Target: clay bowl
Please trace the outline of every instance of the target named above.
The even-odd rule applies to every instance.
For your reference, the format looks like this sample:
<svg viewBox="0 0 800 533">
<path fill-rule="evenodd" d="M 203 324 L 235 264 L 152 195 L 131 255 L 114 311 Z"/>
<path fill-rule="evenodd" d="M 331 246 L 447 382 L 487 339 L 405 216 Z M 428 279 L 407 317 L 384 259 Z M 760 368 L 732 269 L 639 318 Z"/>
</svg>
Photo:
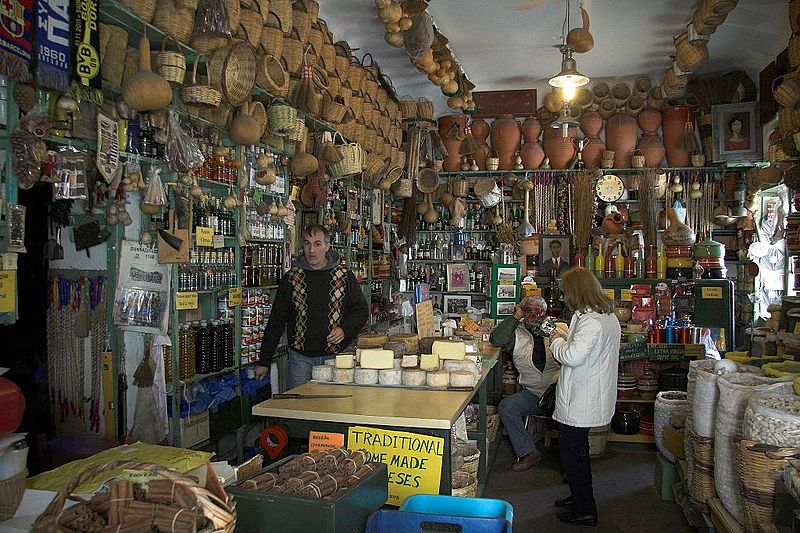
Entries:
<svg viewBox="0 0 800 533">
<path fill-rule="evenodd" d="M 614 313 L 620 323 L 626 323 L 631 317 L 631 309 L 623 307 L 618 307 L 614 309 Z"/>
</svg>

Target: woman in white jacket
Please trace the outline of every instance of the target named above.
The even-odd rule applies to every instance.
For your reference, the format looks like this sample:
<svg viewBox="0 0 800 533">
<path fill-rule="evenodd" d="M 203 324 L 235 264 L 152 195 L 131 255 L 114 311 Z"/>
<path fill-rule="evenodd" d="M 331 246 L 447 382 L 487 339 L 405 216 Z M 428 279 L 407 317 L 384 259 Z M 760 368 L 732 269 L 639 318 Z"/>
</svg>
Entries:
<svg viewBox="0 0 800 533">
<path fill-rule="evenodd" d="M 570 508 L 557 517 L 567 523 L 597 525 L 597 510 L 593 494 L 588 437 L 590 428 L 609 424 L 615 409 L 621 327 L 613 312 L 614 306 L 593 274 L 584 268 L 574 268 L 562 275 L 561 285 L 565 303 L 574 313 L 567 335 L 557 330 L 551 336 L 551 349 L 554 357 L 562 366 L 557 389 L 554 419 L 559 422 L 559 448 L 564 472 L 570 488 L 571 496 L 554 502 L 556 506 Z"/>
</svg>

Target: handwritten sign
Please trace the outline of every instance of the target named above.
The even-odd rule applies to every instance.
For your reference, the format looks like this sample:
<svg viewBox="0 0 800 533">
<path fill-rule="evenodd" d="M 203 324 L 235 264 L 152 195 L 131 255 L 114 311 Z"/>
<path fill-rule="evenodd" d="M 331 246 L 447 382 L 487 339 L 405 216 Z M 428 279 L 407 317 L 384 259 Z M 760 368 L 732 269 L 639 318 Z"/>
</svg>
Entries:
<svg viewBox="0 0 800 533">
<path fill-rule="evenodd" d="M 175 303 L 176 301 L 176 310 L 189 310 L 198 308 L 198 292 L 179 292 L 176 295 Z"/>
<path fill-rule="evenodd" d="M 16 271 L 0 271 L 0 313 L 7 313 L 15 311 L 16 307 Z"/>
<path fill-rule="evenodd" d="M 212 239 L 212 245 L 214 249 L 224 248 L 225 244 L 225 238 L 223 235 L 215 234 Z"/>
<path fill-rule="evenodd" d="M 701 299 L 715 299 L 719 300 L 723 299 L 723 288 L 720 286 L 715 287 L 713 286 L 701 287 Z"/>
<path fill-rule="evenodd" d="M 196 238 L 196 245 L 199 247 L 211 247 L 213 244 L 213 240 L 214 232 L 213 228 L 207 227 L 198 226 L 195 228 Z"/>
<path fill-rule="evenodd" d="M 615 299 L 615 289 L 611 288 L 607 289 L 603 289 L 603 290 L 608 297 L 613 300 Z"/>
<path fill-rule="evenodd" d="M 433 313 L 433 307 L 432 303 L 429 299 L 428 301 L 416 304 L 416 317 L 417 333 L 419 337 L 428 337 L 433 336 L 434 332 Z"/>
<path fill-rule="evenodd" d="M 648 346 L 649 352 L 649 359 L 656 361 L 682 361 L 686 354 L 686 349 L 684 344 L 651 344 Z"/>
<path fill-rule="evenodd" d="M 623 343 L 620 345 L 619 356 L 620 361 L 628 361 L 648 358 L 648 347 L 646 342 L 642 341 L 643 342 Z"/>
<path fill-rule="evenodd" d="M 345 435 L 341 433 L 309 431 L 309 447 L 308 451 L 312 452 L 320 450 L 326 450 L 344 447 L 344 441 Z"/>
<path fill-rule="evenodd" d="M 371 460 L 384 463 L 388 466 L 389 483 L 387 504 L 398 506 L 409 496 L 416 494 L 438 494 L 440 489 L 440 481 L 444 449 L 444 438 L 368 427 L 353 426 L 348 429 L 348 448 L 352 450 L 365 449 L 371 453 Z"/>
<path fill-rule="evenodd" d="M 632 299 L 631 290 L 629 289 L 621 289 L 620 298 L 621 301 L 631 301 Z"/>
<path fill-rule="evenodd" d="M 231 287 L 228 292 L 228 307 L 231 308 L 242 305 L 242 287 Z"/>
</svg>

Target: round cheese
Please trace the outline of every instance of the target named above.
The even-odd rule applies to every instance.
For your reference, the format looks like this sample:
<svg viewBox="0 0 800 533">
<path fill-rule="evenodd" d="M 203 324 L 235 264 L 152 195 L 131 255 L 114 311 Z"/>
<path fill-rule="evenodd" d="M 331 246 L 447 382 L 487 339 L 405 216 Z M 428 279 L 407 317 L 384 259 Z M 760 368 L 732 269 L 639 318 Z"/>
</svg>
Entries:
<svg viewBox="0 0 800 533">
<path fill-rule="evenodd" d="M 354 358 L 353 354 L 340 354 L 335 356 L 335 367 L 338 369 L 350 369 L 354 367 Z"/>
<path fill-rule="evenodd" d="M 333 381 L 334 368 L 332 366 L 325 364 L 321 365 L 316 365 L 312 367 L 312 379 L 318 381 L 324 381 L 328 382 Z"/>
<path fill-rule="evenodd" d="M 461 370 L 461 361 L 455 360 L 445 360 L 442 366 L 443 370 L 450 372 L 458 370 Z"/>
<path fill-rule="evenodd" d="M 388 341 L 383 345 L 383 349 L 386 350 L 392 351 L 395 357 L 400 357 L 406 354 L 407 346 L 405 342 L 401 341 Z"/>
<path fill-rule="evenodd" d="M 406 386 L 424 386 L 426 382 L 426 371 L 418 369 L 404 369 L 402 372 L 402 384 Z"/>
<path fill-rule="evenodd" d="M 449 372 L 441 371 L 427 371 L 426 382 L 427 386 L 439 388 L 443 387 L 447 387 L 449 383 Z"/>
<path fill-rule="evenodd" d="M 462 361 L 458 361 L 460 367 L 455 370 L 461 370 L 468 371 L 474 374 L 479 374 L 478 365 L 474 361 L 467 359 Z"/>
<path fill-rule="evenodd" d="M 421 354 L 420 357 L 420 361 L 419 365 L 422 370 L 431 370 L 431 371 L 440 369 L 440 364 L 438 355 L 434 354 Z"/>
<path fill-rule="evenodd" d="M 402 370 L 396 369 L 388 369 L 384 370 L 379 370 L 379 383 L 382 385 L 400 385 L 402 377 Z"/>
<path fill-rule="evenodd" d="M 458 370 L 450 373 L 450 385 L 454 387 L 474 387 L 475 383 L 475 376 L 472 372 L 464 370 Z"/>
<path fill-rule="evenodd" d="M 379 376 L 379 372 L 377 369 L 365 368 L 355 368 L 354 379 L 356 384 L 364 385 L 377 384 Z"/>
<path fill-rule="evenodd" d="M 440 359 L 451 359 L 464 360 L 466 353 L 466 344 L 462 341 L 457 341 L 442 339 L 444 340 L 438 340 L 433 343 L 432 353 L 438 355 Z"/>
<path fill-rule="evenodd" d="M 380 334 L 369 333 L 360 334 L 357 338 L 357 348 L 380 348 L 386 343 L 388 339 L 386 335 Z"/>
<path fill-rule="evenodd" d="M 397 333 L 389 336 L 389 341 L 395 341 L 404 342 L 406 345 L 406 354 L 414 354 L 419 353 L 419 338 L 417 334 L 409 333 Z"/>
<path fill-rule="evenodd" d="M 337 383 L 350 383 L 354 382 L 355 368 L 334 368 L 334 381 Z"/>
<path fill-rule="evenodd" d="M 401 361 L 401 368 L 416 368 L 418 365 L 419 355 L 404 355 Z"/>
</svg>

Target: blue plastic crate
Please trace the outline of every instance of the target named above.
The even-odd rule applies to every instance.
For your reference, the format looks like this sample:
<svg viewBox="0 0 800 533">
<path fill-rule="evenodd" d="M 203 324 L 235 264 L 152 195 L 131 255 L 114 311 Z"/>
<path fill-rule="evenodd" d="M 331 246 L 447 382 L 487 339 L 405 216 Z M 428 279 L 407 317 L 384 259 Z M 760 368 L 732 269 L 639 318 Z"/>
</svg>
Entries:
<svg viewBox="0 0 800 533">
<path fill-rule="evenodd" d="M 504 519 L 509 525 L 509 532 L 513 521 L 513 508 L 511 504 L 505 501 L 497 499 L 489 499 L 449 496 L 443 495 L 414 495 L 409 497 L 404 501 L 399 510 L 427 514 L 436 514 L 469 517 Z"/>
<path fill-rule="evenodd" d="M 497 518 L 487 518 L 418 513 L 405 511 L 379 510 L 371 515 L 367 521 L 365 533 L 407 533 L 411 531 L 456 531 L 474 533 L 511 533 L 511 525 L 503 519 Z"/>
</svg>

